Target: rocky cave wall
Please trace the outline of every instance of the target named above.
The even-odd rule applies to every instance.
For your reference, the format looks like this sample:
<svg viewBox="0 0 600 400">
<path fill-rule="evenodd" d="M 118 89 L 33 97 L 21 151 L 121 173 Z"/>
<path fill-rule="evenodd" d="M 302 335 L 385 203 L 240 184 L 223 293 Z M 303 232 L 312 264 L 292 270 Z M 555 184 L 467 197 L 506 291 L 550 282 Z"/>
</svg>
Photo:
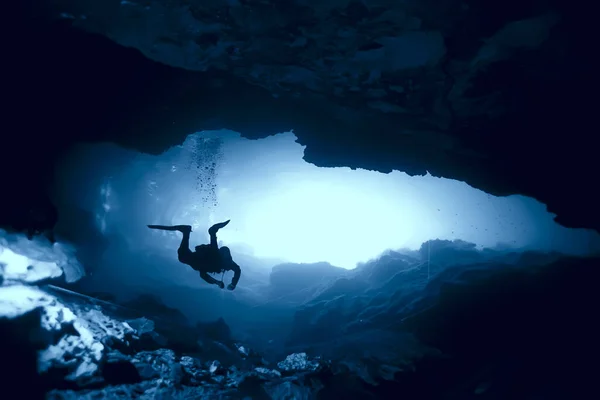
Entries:
<svg viewBox="0 0 600 400">
<path fill-rule="evenodd" d="M 14 210 L 35 197 L 51 179 L 52 164 L 71 143 L 79 141 L 110 141 L 145 152 L 158 153 L 183 141 L 186 135 L 199 130 L 229 128 L 252 139 L 292 129 L 306 147 L 305 159 L 319 166 L 347 166 L 387 172 L 394 169 L 413 174 L 431 174 L 464 181 L 493 195 L 526 194 L 546 203 L 566 226 L 600 228 L 599 197 L 593 186 L 597 169 L 593 139 L 593 84 L 596 80 L 591 41 L 587 31 L 593 14 L 569 1 L 555 0 L 478 2 L 453 0 L 389 2 L 383 0 L 320 2 L 220 1 L 164 0 L 116 1 L 30 0 L 9 5 L 6 15 L 7 45 L 5 102 L 7 114 L 5 133 L 12 140 L 9 153 L 2 161 L 5 183 L 13 194 L 3 209 L 13 210 L 5 218 L 16 218 Z"/>
</svg>

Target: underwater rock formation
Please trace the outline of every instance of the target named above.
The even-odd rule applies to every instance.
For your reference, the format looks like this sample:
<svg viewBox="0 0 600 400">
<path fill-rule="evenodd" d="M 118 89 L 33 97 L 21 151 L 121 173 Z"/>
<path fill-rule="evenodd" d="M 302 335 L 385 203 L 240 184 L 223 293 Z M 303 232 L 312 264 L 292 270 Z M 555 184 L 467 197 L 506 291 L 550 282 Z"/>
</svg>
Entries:
<svg viewBox="0 0 600 400">
<path fill-rule="evenodd" d="M 43 275 L 48 264 L 27 262 L 33 271 L 28 275 L 11 274 L 0 286 L 0 344 L 2 369 L 9 372 L 0 377 L 4 395 L 15 397 L 65 399 L 216 397 L 227 399 L 248 397 L 260 399 L 374 398 L 395 399 L 399 393 L 408 398 L 454 399 L 485 398 L 560 398 L 583 395 L 594 382 L 588 363 L 589 356 L 598 350 L 597 339 L 600 335 L 594 316 L 598 298 L 599 258 L 569 258 L 557 254 L 515 253 L 498 250 L 481 251 L 464 242 L 432 241 L 416 252 L 390 252 L 345 274 L 314 282 L 311 298 L 299 304 L 296 296 L 286 311 L 295 316 L 287 345 L 261 352 L 236 336 L 223 319 L 193 325 L 154 298 L 143 311 L 91 297 L 29 278 Z M 22 260 L 15 251 L 3 263 L 3 271 L 15 271 Z M 278 279 L 297 275 L 301 265 L 277 268 Z M 128 305 L 144 305 L 139 299 Z"/>
<path fill-rule="evenodd" d="M 406 254 L 391 252 L 380 259 L 357 268 L 349 276 L 329 285 L 321 294 L 297 309 L 289 342 L 290 348 L 309 348 L 340 365 L 346 364 L 365 381 L 386 388 L 386 375 L 397 390 L 410 398 L 440 398 L 465 399 L 480 396 L 495 398 L 562 398 L 571 396 L 575 391 L 582 396 L 591 388 L 589 384 L 577 385 L 591 375 L 587 362 L 588 354 L 597 354 L 600 349 L 596 338 L 600 332 L 592 316 L 599 300 L 596 287 L 600 274 L 600 258 L 570 258 L 558 254 L 516 253 L 489 250 L 478 251 L 462 242 L 433 241 L 423 245 L 422 253 L 431 245 L 431 258 L 420 257 L 418 251 Z M 341 284 L 345 287 L 343 293 L 336 287 Z M 383 276 L 388 279 L 372 279 Z"/>
<path fill-rule="evenodd" d="M 306 354 L 292 355 L 273 369 L 260 363 L 225 367 L 217 360 L 207 358 L 200 345 L 196 345 L 195 354 L 191 355 L 176 354 L 172 349 L 159 347 L 153 350 L 142 350 L 148 343 L 141 342 L 140 337 L 149 333 L 148 325 L 137 325 L 135 319 L 131 324 L 139 327 L 134 330 L 127 321 L 105 315 L 101 308 L 84 300 L 76 302 L 60 299 L 38 288 L 19 285 L 0 287 L 1 316 L 3 332 L 28 332 L 31 336 L 48 338 L 41 347 L 45 347 L 27 368 L 37 370 L 37 375 L 30 374 L 31 384 L 49 392 L 46 398 L 55 399 L 84 398 L 172 398 L 178 396 L 237 398 L 244 392 L 255 393 L 304 392 L 303 398 L 318 391 L 307 383 L 312 375 L 317 376 L 320 372 L 320 362 L 306 359 Z M 17 393 L 21 388 L 18 383 L 7 381 L 3 393 Z M 24 356 L 2 342 L 2 353 L 18 357 Z M 25 319 L 32 312 L 37 313 L 41 318 Z M 8 359 L 3 357 L 3 366 L 8 367 Z M 15 305 L 26 300 L 20 308 Z M 237 349 L 232 345 L 229 350 L 233 352 Z M 270 398 L 282 398 L 277 394 Z M 22 371 L 13 371 L 14 375 Z M 293 360 L 300 359 L 301 363 Z"/>
<path fill-rule="evenodd" d="M 22 235 L 8 233 L 0 228 L 0 275 L 7 283 L 14 282 L 22 282 L 33 284 L 56 280 L 60 278 L 69 283 L 75 282 L 85 275 L 85 270 L 75 256 L 75 249 L 71 245 L 63 243 L 51 243 L 47 240 L 37 239 L 32 242 Z"/>
</svg>

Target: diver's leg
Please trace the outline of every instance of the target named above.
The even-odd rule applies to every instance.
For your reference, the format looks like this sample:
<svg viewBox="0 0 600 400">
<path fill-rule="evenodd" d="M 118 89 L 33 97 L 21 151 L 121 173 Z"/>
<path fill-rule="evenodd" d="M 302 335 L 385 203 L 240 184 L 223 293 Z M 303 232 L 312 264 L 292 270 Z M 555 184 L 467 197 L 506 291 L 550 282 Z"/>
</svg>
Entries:
<svg viewBox="0 0 600 400">
<path fill-rule="evenodd" d="M 188 264 L 192 252 L 189 247 L 190 236 L 191 230 L 192 232 L 191 226 L 187 225 L 181 225 L 179 226 L 175 226 L 176 230 L 182 232 L 183 236 L 180 245 L 178 249 L 178 260 L 183 263 Z"/>
<path fill-rule="evenodd" d="M 217 238 L 216 233 L 215 231 L 209 231 L 210 239 L 210 246 L 213 250 L 214 249 L 218 250 L 218 242 Z"/>
<path fill-rule="evenodd" d="M 189 231 L 185 231 L 184 230 L 183 235 L 180 245 L 178 249 L 178 252 L 185 251 L 191 251 L 189 247 L 190 233 Z"/>
<path fill-rule="evenodd" d="M 215 249 L 218 249 L 218 244 L 216 234 L 218 230 L 226 226 L 230 221 L 231 220 L 227 220 L 227 221 L 215 224 L 209 228 L 208 233 L 209 231 L 210 239 L 210 246 Z"/>
<path fill-rule="evenodd" d="M 192 253 L 189 247 L 190 235 L 192 228 L 190 225 L 178 225 L 174 226 L 154 225 L 148 225 L 149 228 L 154 229 L 164 230 L 171 231 L 177 231 L 182 232 L 183 236 L 182 240 L 178 249 L 178 260 L 185 264 L 189 264 Z"/>
</svg>

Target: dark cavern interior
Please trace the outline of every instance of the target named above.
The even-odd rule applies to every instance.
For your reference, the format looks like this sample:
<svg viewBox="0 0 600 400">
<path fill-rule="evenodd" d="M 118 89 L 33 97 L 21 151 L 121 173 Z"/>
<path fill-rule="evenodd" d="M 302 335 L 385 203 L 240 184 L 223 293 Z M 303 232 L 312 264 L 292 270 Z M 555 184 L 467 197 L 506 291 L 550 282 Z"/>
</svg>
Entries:
<svg viewBox="0 0 600 400">
<path fill-rule="evenodd" d="M 3 16 L 4 122 L 1 157 L 0 234 L 0 398 L 5 399 L 522 399 L 527 400 L 592 398 L 597 390 L 598 316 L 600 271 L 600 204 L 596 100 L 598 66 L 592 29 L 596 15 L 581 2 L 557 0 L 21 0 L 8 3 Z"/>
</svg>

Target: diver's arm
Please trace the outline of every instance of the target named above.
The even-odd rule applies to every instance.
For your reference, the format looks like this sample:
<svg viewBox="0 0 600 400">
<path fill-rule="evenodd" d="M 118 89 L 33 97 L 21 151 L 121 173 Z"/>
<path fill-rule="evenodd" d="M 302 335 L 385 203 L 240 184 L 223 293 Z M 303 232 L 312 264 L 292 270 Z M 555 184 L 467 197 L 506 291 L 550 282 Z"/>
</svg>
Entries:
<svg viewBox="0 0 600 400">
<path fill-rule="evenodd" d="M 200 272 L 200 277 L 210 284 L 214 284 L 219 285 L 220 281 L 217 280 L 211 276 L 206 272 Z"/>
<path fill-rule="evenodd" d="M 231 282 L 230 286 L 234 288 L 236 287 L 241 276 L 241 268 L 234 262 L 232 262 L 231 268 L 234 272 L 234 275 Z"/>
</svg>

